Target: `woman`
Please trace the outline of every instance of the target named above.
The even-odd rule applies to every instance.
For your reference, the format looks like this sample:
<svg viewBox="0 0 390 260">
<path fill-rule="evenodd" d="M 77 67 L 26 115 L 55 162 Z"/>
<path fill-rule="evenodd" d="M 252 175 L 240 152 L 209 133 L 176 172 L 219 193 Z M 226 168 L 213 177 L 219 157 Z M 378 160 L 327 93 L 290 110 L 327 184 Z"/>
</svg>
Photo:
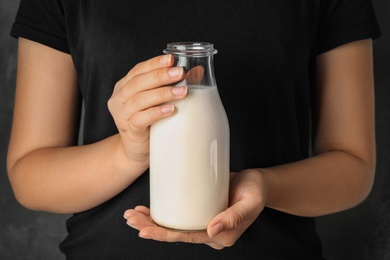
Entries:
<svg viewBox="0 0 390 260">
<path fill-rule="evenodd" d="M 14 119 L 8 155 L 8 173 L 15 195 L 21 204 L 30 209 L 62 213 L 76 213 L 67 223 L 69 234 L 60 247 L 69 259 L 227 259 L 323 259 L 313 217 L 344 210 L 359 204 L 370 192 L 374 176 L 375 163 L 374 108 L 371 39 L 380 35 L 370 0 L 241 1 L 237 3 L 222 1 L 163 2 L 143 1 L 85 1 L 22 0 L 11 34 L 19 39 L 18 71 Z M 185 77 L 183 70 L 173 66 L 172 56 L 160 54 L 166 43 L 174 41 L 210 41 L 219 51 L 215 63 L 218 88 L 229 118 L 231 133 L 231 182 L 230 207 L 212 220 L 206 232 L 182 233 L 157 227 L 149 217 L 148 203 L 149 125 L 173 114 L 174 108 L 169 102 L 186 98 L 187 88 L 172 88 L 172 84 Z M 85 107 L 82 146 L 77 143 L 82 102 Z M 135 229 L 126 227 L 123 214 L 128 224 Z"/>
</svg>

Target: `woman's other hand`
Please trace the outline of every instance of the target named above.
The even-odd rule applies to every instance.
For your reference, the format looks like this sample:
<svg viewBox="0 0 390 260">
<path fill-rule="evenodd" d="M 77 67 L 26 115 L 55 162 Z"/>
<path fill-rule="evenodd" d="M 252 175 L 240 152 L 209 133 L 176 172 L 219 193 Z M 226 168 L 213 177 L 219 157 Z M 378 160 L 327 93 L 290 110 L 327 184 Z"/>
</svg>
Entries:
<svg viewBox="0 0 390 260">
<path fill-rule="evenodd" d="M 168 242 L 204 243 L 215 249 L 221 249 L 234 245 L 235 243 L 243 233 L 255 220 L 259 215 L 263 209 L 266 201 L 267 188 L 265 176 L 257 170 L 246 170 L 239 173 L 232 173 L 230 191 L 230 207 L 211 220 L 206 231 L 187 232 L 187 231 L 182 232 L 158 226 L 153 220 L 150 215 L 150 210 L 146 207 L 142 206 L 138 206 L 134 209 L 127 210 L 124 214 L 128 225 L 140 231 L 138 235 L 142 238 Z"/>
</svg>

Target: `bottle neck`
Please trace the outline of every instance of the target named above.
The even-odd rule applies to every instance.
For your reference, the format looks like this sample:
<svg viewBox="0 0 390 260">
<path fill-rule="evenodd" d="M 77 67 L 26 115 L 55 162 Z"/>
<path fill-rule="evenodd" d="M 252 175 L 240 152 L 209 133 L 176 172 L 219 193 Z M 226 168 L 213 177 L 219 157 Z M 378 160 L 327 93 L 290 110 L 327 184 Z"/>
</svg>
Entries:
<svg viewBox="0 0 390 260">
<path fill-rule="evenodd" d="M 167 54 L 172 54 L 175 60 L 174 66 L 179 66 L 184 68 L 186 75 L 183 81 L 177 83 L 177 85 L 194 86 L 216 86 L 216 81 L 214 72 L 213 55 L 218 52 L 214 49 L 212 44 L 206 43 L 174 43 L 168 44 L 168 48 L 163 51 Z"/>
<path fill-rule="evenodd" d="M 178 83 L 184 85 L 188 86 L 194 85 L 207 86 L 216 86 L 216 82 L 214 72 L 213 59 L 213 55 L 203 57 L 193 57 L 179 56 L 175 56 L 175 65 L 178 66 L 183 67 L 186 74 L 185 78 L 182 82 Z"/>
</svg>

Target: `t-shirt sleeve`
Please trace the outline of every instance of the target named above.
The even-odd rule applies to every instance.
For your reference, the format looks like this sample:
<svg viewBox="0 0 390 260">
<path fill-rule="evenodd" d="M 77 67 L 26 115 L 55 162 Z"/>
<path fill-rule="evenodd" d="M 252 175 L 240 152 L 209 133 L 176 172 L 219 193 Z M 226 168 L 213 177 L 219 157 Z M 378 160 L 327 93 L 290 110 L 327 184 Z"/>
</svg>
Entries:
<svg viewBox="0 0 390 260">
<path fill-rule="evenodd" d="M 323 0 L 321 3 L 321 16 L 319 26 L 317 41 L 317 53 L 319 54 L 330 50 L 344 44 L 359 40 L 371 38 L 375 39 L 380 36 L 380 30 L 371 0 Z"/>
<path fill-rule="evenodd" d="M 35 41 L 66 53 L 69 53 L 69 46 L 67 41 L 65 23 L 64 13 L 61 1 L 59 0 L 21 0 L 16 17 L 11 29 L 11 35 L 15 37 L 20 37 Z"/>
</svg>

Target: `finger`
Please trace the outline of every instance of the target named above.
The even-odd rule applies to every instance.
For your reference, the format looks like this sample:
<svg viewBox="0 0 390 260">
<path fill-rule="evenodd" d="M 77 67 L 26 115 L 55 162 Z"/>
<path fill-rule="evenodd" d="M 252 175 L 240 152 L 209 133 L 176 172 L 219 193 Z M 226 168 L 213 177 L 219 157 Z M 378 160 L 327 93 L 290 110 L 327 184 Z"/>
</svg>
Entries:
<svg viewBox="0 0 390 260">
<path fill-rule="evenodd" d="M 216 216 L 208 225 L 207 232 L 210 238 L 212 238 L 216 236 L 224 231 L 228 229 L 233 229 L 238 227 L 243 221 L 243 220 L 247 218 L 249 214 L 248 214 L 251 204 L 244 200 L 238 202 Z"/>
<path fill-rule="evenodd" d="M 150 209 L 144 206 L 137 206 L 133 209 L 130 209 L 125 211 L 123 216 L 125 219 L 129 219 L 128 218 L 141 215 L 150 217 Z"/>
<path fill-rule="evenodd" d="M 124 215 L 124 217 L 126 220 L 127 225 L 138 230 L 140 230 L 146 227 L 154 226 L 155 224 L 149 216 L 135 210 L 127 210 Z"/>
<path fill-rule="evenodd" d="M 200 66 L 196 66 L 186 73 L 185 78 L 188 84 L 196 85 L 200 84 L 204 76 L 204 69 L 203 67 L 199 65 Z"/>
<path fill-rule="evenodd" d="M 165 68 L 170 67 L 174 64 L 174 59 L 172 55 L 168 54 L 169 55 L 161 55 L 150 59 L 139 63 L 132 68 L 127 74 L 127 75 L 117 82 L 113 92 L 115 94 L 131 79 L 135 76 L 137 75 L 146 73 L 160 68 Z"/>
<path fill-rule="evenodd" d="M 142 74 L 136 76 L 130 80 L 119 90 L 118 90 L 116 95 L 118 102 L 122 103 L 126 103 L 130 97 L 140 92 L 160 87 L 165 85 L 169 85 L 176 82 L 180 81 L 184 76 L 184 71 L 182 67 L 174 67 L 170 68 L 163 68 L 155 70 Z"/>
<path fill-rule="evenodd" d="M 132 97 L 124 105 L 110 99 L 108 103 L 108 108 L 111 114 L 115 115 L 114 118 L 117 126 L 119 130 L 125 130 L 130 128 L 132 130 L 136 133 L 142 132 L 152 124 L 160 120 L 169 116 L 174 112 L 175 108 L 173 105 L 169 104 L 169 102 L 181 99 L 186 97 L 188 92 L 187 87 L 162 87 L 154 90 L 142 92 Z"/>
<path fill-rule="evenodd" d="M 160 68 L 165 68 L 170 67 L 172 66 L 174 62 L 174 57 L 170 54 L 166 54 L 168 55 L 161 55 L 150 59 L 139 63 L 131 69 L 127 75 L 124 77 L 130 79 L 137 75 L 143 74 Z"/>
<path fill-rule="evenodd" d="M 152 226 L 146 227 L 140 230 L 139 236 L 143 238 L 155 240 L 165 242 L 182 242 L 187 243 L 206 244 L 211 242 L 206 232 L 202 231 L 203 232 L 182 232 L 169 229 L 163 227 L 157 226 Z"/>
<path fill-rule="evenodd" d="M 127 102 L 127 113 L 123 113 L 120 121 L 124 122 L 128 122 L 126 126 L 124 126 L 130 128 L 134 133 L 138 133 L 143 131 L 151 125 L 156 122 L 169 116 L 173 114 L 175 107 L 172 105 L 167 103 L 172 101 L 181 99 L 187 96 L 188 91 L 187 87 L 163 87 L 154 90 L 140 93 L 136 95 Z M 158 105 L 162 103 L 165 105 Z"/>
<path fill-rule="evenodd" d="M 162 87 L 147 91 L 141 92 L 129 98 L 126 103 L 127 108 L 126 109 L 131 115 L 135 112 L 144 110 L 161 104 L 166 103 L 180 99 L 184 98 L 187 94 L 187 87 Z"/>
<path fill-rule="evenodd" d="M 150 216 L 150 209 L 144 206 L 137 206 L 133 209 L 147 216 Z"/>
<path fill-rule="evenodd" d="M 155 107 L 145 110 L 133 115 L 128 122 L 128 127 L 132 132 L 136 134 L 144 132 L 150 125 L 173 114 L 175 110 L 174 106 L 170 104 L 166 104 L 161 106 Z"/>
<path fill-rule="evenodd" d="M 215 243 L 206 243 L 206 244 L 214 249 L 219 250 L 221 250 L 225 248 L 226 247 Z"/>
</svg>

